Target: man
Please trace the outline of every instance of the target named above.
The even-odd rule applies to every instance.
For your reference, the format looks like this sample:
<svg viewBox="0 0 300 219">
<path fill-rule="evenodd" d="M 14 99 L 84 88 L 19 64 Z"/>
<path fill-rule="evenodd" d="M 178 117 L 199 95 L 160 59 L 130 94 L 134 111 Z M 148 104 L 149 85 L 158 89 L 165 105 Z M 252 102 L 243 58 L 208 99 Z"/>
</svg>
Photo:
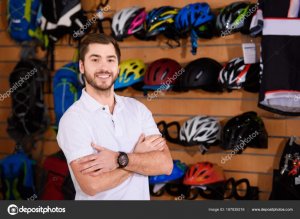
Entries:
<svg viewBox="0 0 300 219">
<path fill-rule="evenodd" d="M 120 50 L 116 41 L 111 37 L 101 34 L 89 34 L 82 41 L 80 47 L 80 58 L 79 65 L 80 71 L 85 77 L 86 86 L 83 90 L 81 98 L 68 109 L 60 120 L 57 140 L 67 159 L 76 192 L 76 200 L 150 200 L 148 181 L 148 175 L 171 174 L 173 166 L 171 155 L 165 141 L 161 136 L 150 111 L 141 103 L 132 98 L 119 96 L 114 93 L 114 83 L 118 75 L 118 67 L 120 60 Z"/>
</svg>

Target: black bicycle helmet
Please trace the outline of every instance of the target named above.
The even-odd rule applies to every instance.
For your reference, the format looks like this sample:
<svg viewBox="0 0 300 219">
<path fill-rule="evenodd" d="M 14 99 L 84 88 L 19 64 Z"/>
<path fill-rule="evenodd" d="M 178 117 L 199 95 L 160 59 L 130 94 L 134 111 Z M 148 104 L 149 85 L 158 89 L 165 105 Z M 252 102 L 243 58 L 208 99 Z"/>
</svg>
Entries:
<svg viewBox="0 0 300 219">
<path fill-rule="evenodd" d="M 256 186 L 251 186 L 249 181 L 247 178 L 243 178 L 241 179 L 236 181 L 234 187 L 234 192 L 233 190 L 234 198 L 237 200 L 259 200 L 259 188 Z M 244 188 L 245 191 L 241 190 L 240 186 L 241 187 Z"/>
<path fill-rule="evenodd" d="M 247 72 L 245 81 L 243 85 L 243 89 L 249 92 L 253 92 L 254 93 L 259 92 L 260 88 L 261 79 L 262 73 L 262 67 L 261 63 L 252 63 L 254 64 L 249 64 L 250 66 L 248 72 Z"/>
<path fill-rule="evenodd" d="M 263 122 L 261 118 L 257 114 L 256 112 L 250 111 L 251 112 L 246 112 L 231 119 L 226 123 L 223 129 L 221 140 L 222 141 L 221 146 L 226 150 L 234 150 L 238 153 L 241 153 L 247 146 L 257 148 L 268 148 L 268 135 Z"/>
<path fill-rule="evenodd" d="M 222 65 L 216 61 L 210 58 L 200 58 L 191 62 L 185 67 L 185 71 L 179 79 L 179 85 L 178 89 L 180 90 L 197 89 L 202 89 L 204 90 L 213 92 L 222 91 L 220 84 L 218 82 L 218 78 L 220 70 L 222 69 Z"/>
<path fill-rule="evenodd" d="M 247 91 L 252 92 L 257 92 L 259 91 L 260 83 L 260 73 L 261 69 L 260 67 L 260 63 L 249 64 L 245 64 L 244 61 L 243 57 L 239 57 L 241 58 L 235 58 L 229 61 L 221 70 L 219 74 L 219 79 L 218 79 L 223 88 L 228 90 L 229 91 L 236 89 L 240 89 L 243 88 Z"/>
<path fill-rule="evenodd" d="M 245 34 L 248 34 L 252 18 L 255 13 L 257 8 L 256 4 L 252 4 L 249 2 L 235 2 L 223 8 L 218 15 L 216 21 L 216 27 L 219 35 L 224 36 L 237 32 L 241 32 Z"/>
</svg>

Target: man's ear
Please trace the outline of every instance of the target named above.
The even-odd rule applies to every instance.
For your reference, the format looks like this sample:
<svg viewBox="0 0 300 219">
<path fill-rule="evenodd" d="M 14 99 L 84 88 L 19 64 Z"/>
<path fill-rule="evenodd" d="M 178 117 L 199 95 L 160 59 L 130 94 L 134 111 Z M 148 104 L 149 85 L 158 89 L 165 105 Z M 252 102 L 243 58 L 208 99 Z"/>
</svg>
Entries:
<svg viewBox="0 0 300 219">
<path fill-rule="evenodd" d="M 82 60 L 79 60 L 79 70 L 81 74 L 84 74 L 84 65 Z"/>
</svg>

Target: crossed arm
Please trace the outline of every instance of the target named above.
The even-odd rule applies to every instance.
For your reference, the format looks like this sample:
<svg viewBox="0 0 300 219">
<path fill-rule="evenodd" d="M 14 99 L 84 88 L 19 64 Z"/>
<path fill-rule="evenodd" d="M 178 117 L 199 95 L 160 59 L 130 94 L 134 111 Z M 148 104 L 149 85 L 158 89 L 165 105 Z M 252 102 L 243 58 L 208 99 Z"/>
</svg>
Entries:
<svg viewBox="0 0 300 219">
<path fill-rule="evenodd" d="M 128 154 L 129 162 L 127 166 L 123 169 L 117 169 L 117 159 L 118 153 L 104 148 L 102 147 L 93 145 L 100 153 L 87 156 L 71 162 L 71 167 L 76 178 L 83 192 L 92 196 L 100 192 L 114 188 L 126 180 L 134 173 L 138 173 L 144 175 L 150 175 L 171 174 L 173 168 L 173 164 L 169 149 L 164 139 L 158 136 L 151 136 L 146 138 L 142 135 L 138 141 L 133 152 Z"/>
</svg>

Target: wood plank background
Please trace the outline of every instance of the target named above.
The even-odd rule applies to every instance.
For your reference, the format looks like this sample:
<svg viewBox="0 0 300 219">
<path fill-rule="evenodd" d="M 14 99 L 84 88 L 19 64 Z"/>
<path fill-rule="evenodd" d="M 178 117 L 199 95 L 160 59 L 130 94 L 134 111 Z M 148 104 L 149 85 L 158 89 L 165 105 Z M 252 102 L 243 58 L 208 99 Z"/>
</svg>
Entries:
<svg viewBox="0 0 300 219">
<path fill-rule="evenodd" d="M 210 161 L 223 167 L 226 177 L 234 177 L 235 179 L 248 178 L 252 186 L 258 186 L 261 192 L 260 199 L 267 200 L 271 192 L 272 170 L 278 167 L 281 154 L 286 141 L 289 136 L 300 136 L 300 118 L 281 116 L 257 108 L 258 95 L 241 91 L 236 91 L 229 93 L 210 93 L 202 91 L 191 91 L 183 93 L 167 92 L 150 102 L 142 93 L 129 89 L 118 93 L 121 95 L 133 97 L 144 103 L 151 110 L 156 121 L 162 120 L 183 122 L 192 116 L 199 115 L 205 115 L 214 116 L 220 120 L 222 124 L 235 115 L 251 110 L 256 111 L 264 120 L 269 136 L 269 147 L 265 149 L 259 149 L 247 148 L 243 154 L 237 155 L 223 165 L 220 159 L 231 151 L 224 151 L 219 147 L 212 147 L 207 154 L 201 155 L 197 147 L 183 147 L 179 145 L 169 143 L 173 159 L 179 159 L 188 164 L 192 164 L 201 161 Z M 159 58 L 169 57 L 175 59 L 184 66 L 192 60 L 202 57 L 210 57 L 222 63 L 242 55 L 241 45 L 247 38 L 236 33 L 223 38 L 216 38 L 209 40 L 199 40 L 198 54 L 194 56 L 190 53 L 191 46 L 189 40 L 179 48 L 173 49 L 167 48 L 165 44 L 166 39 L 160 38 L 156 41 L 142 42 L 131 36 L 120 43 L 123 60 L 130 58 L 141 58 L 148 64 Z M 8 77 L 20 57 L 20 46 L 9 37 L 6 28 L 6 1 L 0 0 L 0 94 L 9 89 Z M 125 1 L 109 0 L 109 11 L 104 15 L 111 17 L 114 13 L 122 8 L 130 6 L 144 6 L 147 11 L 162 5 L 170 5 L 180 7 L 196 1 L 189 0 L 185 1 L 159 0 L 152 1 L 142 0 L 129 0 Z M 7 123 L 6 121 L 11 111 L 11 99 L 7 98 L 0 103 L 0 159 L 13 152 L 15 145 L 6 132 Z M 42 140 L 33 151 L 33 157 L 42 161 L 47 156 L 55 152 L 59 149 L 56 141 L 55 132 L 49 127 Z M 75 51 L 76 43 L 69 45 L 66 38 L 57 43 L 55 54 L 55 70 L 71 61 Z M 236 0 L 206 0 L 214 10 L 224 6 Z M 54 122 L 53 99 L 52 94 L 46 94 L 47 104 L 49 108 L 51 121 Z M 84 10 L 94 10 L 98 1 L 82 0 Z M 165 195 L 158 198 L 153 196 L 153 199 L 164 199 L 171 200 L 175 198 Z M 37 57 L 42 57 L 46 54 L 39 49 Z M 260 38 L 252 40 L 259 45 Z M 106 26 L 106 31 L 111 31 Z"/>
</svg>

